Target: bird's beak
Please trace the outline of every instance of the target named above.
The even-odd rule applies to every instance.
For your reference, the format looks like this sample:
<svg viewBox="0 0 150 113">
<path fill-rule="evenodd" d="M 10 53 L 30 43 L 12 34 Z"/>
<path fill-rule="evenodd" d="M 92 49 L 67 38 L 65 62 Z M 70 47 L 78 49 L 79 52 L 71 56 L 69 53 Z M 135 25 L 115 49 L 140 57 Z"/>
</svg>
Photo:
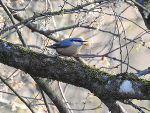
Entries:
<svg viewBox="0 0 150 113">
<path fill-rule="evenodd" d="M 81 43 L 84 45 L 89 46 L 92 44 L 90 42 L 86 41 L 85 41 Z"/>
</svg>

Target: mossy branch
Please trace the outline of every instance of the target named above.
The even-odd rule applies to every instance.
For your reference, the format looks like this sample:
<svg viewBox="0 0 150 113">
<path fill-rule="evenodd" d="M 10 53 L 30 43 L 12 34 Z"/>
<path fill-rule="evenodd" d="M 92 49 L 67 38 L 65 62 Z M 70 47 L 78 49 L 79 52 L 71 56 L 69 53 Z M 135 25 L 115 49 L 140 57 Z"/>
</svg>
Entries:
<svg viewBox="0 0 150 113">
<path fill-rule="evenodd" d="M 90 66 L 86 65 L 73 61 L 67 60 L 57 57 L 48 56 L 44 54 L 39 53 L 23 47 L 17 46 L 11 43 L 1 40 L 0 41 L 0 62 L 9 66 L 11 66 L 15 68 L 20 69 L 29 74 L 33 77 L 38 77 L 47 78 L 71 84 L 76 86 L 85 88 L 91 91 L 96 96 L 103 100 L 111 98 L 119 100 L 126 99 L 141 99 L 139 100 L 146 99 L 146 100 L 150 99 L 150 81 L 144 80 L 137 78 L 134 74 L 128 73 L 119 74 L 115 76 L 111 75 L 106 72 L 100 70 Z"/>
</svg>

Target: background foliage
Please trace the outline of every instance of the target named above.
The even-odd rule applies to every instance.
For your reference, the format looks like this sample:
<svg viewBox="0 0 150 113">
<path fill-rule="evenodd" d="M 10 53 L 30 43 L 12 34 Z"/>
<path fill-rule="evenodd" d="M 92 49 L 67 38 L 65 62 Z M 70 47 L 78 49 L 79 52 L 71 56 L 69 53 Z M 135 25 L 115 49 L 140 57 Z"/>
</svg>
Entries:
<svg viewBox="0 0 150 113">
<path fill-rule="evenodd" d="M 149 65 L 150 59 L 149 60 L 150 53 L 149 25 L 148 21 L 149 19 L 149 0 L 145 0 L 143 4 L 139 2 L 143 0 L 139 0 L 134 1 L 130 0 L 124 1 L 120 0 L 49 0 L 1 0 L 0 15 L 0 38 L 17 45 L 22 45 L 40 53 L 50 55 L 54 55 L 56 51 L 45 48 L 46 45 L 50 45 L 60 40 L 71 37 L 82 37 L 92 43 L 91 46 L 82 48 L 81 53 L 81 57 L 84 63 L 115 75 L 124 72 L 128 72 L 137 73 L 138 71 L 146 69 Z M 35 111 L 37 113 L 44 113 L 48 112 L 48 107 L 50 112 L 54 113 L 58 112 L 57 108 L 53 103 L 43 92 L 29 75 L 20 70 L 1 64 L 0 65 L 0 74 L 22 98 L 26 100 Z M 45 82 L 50 85 L 53 90 L 69 108 L 69 113 L 104 113 L 108 111 L 108 108 L 95 96 L 87 90 L 64 83 L 48 80 Z M 0 90 L 0 96 L 1 112 L 20 113 L 25 113 L 30 112 L 29 110 L 8 87 L 8 85 L 1 81 Z M 148 112 L 149 105 L 149 101 L 144 101 L 132 100 L 133 103 L 129 103 L 133 106 L 139 106 L 135 109 L 128 105 L 118 102 L 122 109 L 128 112 L 138 112 L 138 108 L 144 112 Z M 150 80 L 149 75 L 141 77 L 148 80 Z M 46 99 L 49 107 L 45 106 L 44 96 Z M 67 59 L 75 60 L 76 59 L 66 58 Z"/>
</svg>

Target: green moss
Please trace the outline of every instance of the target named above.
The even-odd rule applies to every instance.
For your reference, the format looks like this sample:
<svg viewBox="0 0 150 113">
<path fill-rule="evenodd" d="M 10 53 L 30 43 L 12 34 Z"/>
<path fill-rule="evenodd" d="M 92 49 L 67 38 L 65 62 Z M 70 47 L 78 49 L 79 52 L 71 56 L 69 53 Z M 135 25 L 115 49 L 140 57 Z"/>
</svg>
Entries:
<svg viewBox="0 0 150 113">
<path fill-rule="evenodd" d="M 139 79 L 140 83 L 142 83 L 141 87 L 142 93 L 146 94 L 150 94 L 150 81 L 141 79 Z"/>
<path fill-rule="evenodd" d="M 11 44 L 11 48 L 16 50 L 18 48 L 16 46 L 12 45 Z"/>
<path fill-rule="evenodd" d="M 122 73 L 117 75 L 117 79 L 121 78 L 119 79 L 123 80 L 121 81 L 126 80 L 135 81 L 137 84 L 139 81 L 139 85 L 142 91 L 142 93 L 146 93 L 150 94 L 150 92 L 147 91 L 150 91 L 150 81 L 138 78 L 134 73 Z M 122 77 L 119 77 L 120 75 Z"/>
<path fill-rule="evenodd" d="M 117 79 L 126 80 L 132 80 L 130 81 L 134 80 L 134 81 L 139 79 L 134 73 L 130 73 L 124 72 L 125 73 L 121 73 L 117 75 L 116 74 Z"/>
<path fill-rule="evenodd" d="M 65 60 L 66 59 L 62 58 L 61 59 L 58 57 L 56 57 L 56 64 L 59 63 L 60 64 L 64 64 Z"/>
<path fill-rule="evenodd" d="M 20 47 L 20 50 L 21 48 L 24 52 L 29 53 L 30 51 L 30 49 L 26 47 Z"/>
<path fill-rule="evenodd" d="M 88 74 L 90 74 L 94 76 L 100 75 L 104 74 L 110 76 L 110 74 L 100 70 L 97 68 L 87 65 L 86 64 L 86 68 L 89 70 Z"/>
<path fill-rule="evenodd" d="M 1 41 L 6 42 L 8 42 L 7 39 L 3 38 L 5 39 L 1 39 Z"/>
<path fill-rule="evenodd" d="M 150 81 L 142 79 L 139 79 L 139 81 L 146 85 L 149 84 L 150 84 Z"/>
<path fill-rule="evenodd" d="M 101 75 L 112 76 L 110 74 L 100 70 L 99 69 L 88 65 L 89 66 L 86 65 L 82 67 L 84 68 L 86 72 L 85 73 L 89 78 L 90 76 L 91 81 L 98 82 L 102 83 L 102 80 L 101 82 L 99 78 Z"/>
</svg>

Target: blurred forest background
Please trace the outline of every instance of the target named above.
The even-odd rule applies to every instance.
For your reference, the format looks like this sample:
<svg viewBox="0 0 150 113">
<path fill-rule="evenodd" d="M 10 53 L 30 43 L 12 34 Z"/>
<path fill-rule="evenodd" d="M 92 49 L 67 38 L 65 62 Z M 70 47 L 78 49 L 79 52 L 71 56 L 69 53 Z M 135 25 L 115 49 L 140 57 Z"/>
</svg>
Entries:
<svg viewBox="0 0 150 113">
<path fill-rule="evenodd" d="M 150 34 L 137 7 L 132 0 L 123 1 L 121 0 L 103 0 L 99 3 L 94 3 L 94 0 L 1 0 L 8 11 L 10 12 L 8 14 L 2 5 L 2 3 L 0 9 L 0 38 L 7 40 L 12 43 L 19 45 L 22 45 L 16 29 L 20 29 L 19 30 L 26 46 L 35 51 L 46 54 L 51 55 L 55 54 L 55 50 L 48 49 L 44 46 L 52 44 L 60 40 L 71 37 L 82 37 L 92 43 L 90 47 L 83 47 L 80 53 L 93 55 L 92 59 L 88 57 L 82 59 L 87 64 L 93 66 L 110 73 L 115 74 L 123 72 L 130 72 L 135 73 L 140 70 L 143 70 L 149 67 L 150 57 Z M 87 90 L 67 84 L 56 81 L 47 81 L 57 95 L 62 99 L 64 103 L 67 103 L 70 108 L 70 113 L 109 113 L 108 108 L 95 96 Z M 26 100 L 37 113 L 47 113 L 47 109 L 44 103 L 42 92 L 30 76 L 22 71 L 2 64 L 0 64 L 0 76 L 2 76 L 20 96 Z M 1 80 L 0 85 L 0 113 L 30 113 L 30 111 L 7 86 Z M 146 113 L 150 112 L 150 101 L 131 100 L 134 104 L 141 107 Z M 123 104 L 118 102 L 127 113 L 136 113 L 140 111 L 129 105 Z M 49 105 L 50 113 L 57 113 L 58 111 L 52 101 L 45 95 Z M 25 24 L 14 16 L 15 14 L 20 15 L 25 20 L 29 21 Z M 142 78 L 149 80 L 150 76 L 147 75 Z M 28 22 L 32 24 L 34 28 L 27 26 Z M 108 53 L 110 56 L 100 56 Z M 79 5 L 84 6 L 81 10 Z M 48 12 L 54 12 L 52 15 Z M 17 28 L 13 27 L 17 25 Z M 12 17 L 12 20 L 9 18 Z"/>
</svg>

